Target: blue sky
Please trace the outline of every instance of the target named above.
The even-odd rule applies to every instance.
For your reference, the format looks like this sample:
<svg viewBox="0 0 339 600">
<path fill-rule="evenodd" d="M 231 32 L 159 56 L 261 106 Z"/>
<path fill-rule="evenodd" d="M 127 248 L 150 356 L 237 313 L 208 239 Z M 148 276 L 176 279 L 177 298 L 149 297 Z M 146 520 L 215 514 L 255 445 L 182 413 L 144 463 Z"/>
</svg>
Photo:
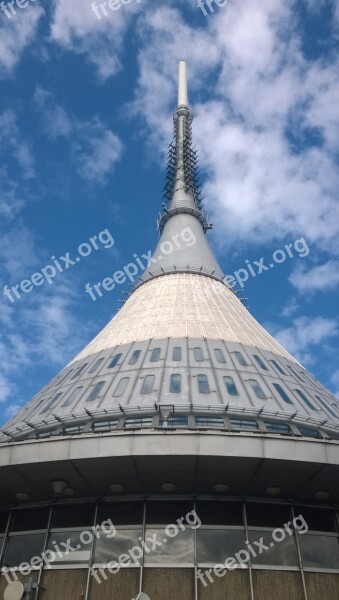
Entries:
<svg viewBox="0 0 339 600">
<path fill-rule="evenodd" d="M 310 250 L 306 257 L 297 254 L 258 276 L 249 278 L 243 294 L 253 315 L 335 394 L 339 389 L 338 345 L 339 127 L 339 8 L 333 1 L 235 0 L 205 16 L 193 1 L 134 0 L 98 20 L 87 0 L 28 1 L 26 8 L 17 8 L 11 18 L 0 12 L 0 323 L 0 395 L 2 423 L 44 386 L 112 318 L 129 287 L 124 283 L 94 302 L 85 291 L 86 283 L 97 283 L 156 245 L 155 220 L 161 206 L 166 153 L 172 132 L 172 115 L 176 99 L 177 62 L 181 57 L 188 61 L 190 102 L 194 112 L 194 137 L 199 150 L 205 205 L 215 225 L 209 239 L 225 273 L 229 274 L 264 256 L 268 264 L 274 251 L 303 237 Z M 51 285 L 44 283 L 12 302 L 3 293 L 4 285 L 14 286 L 51 263 L 51 256 L 76 256 L 78 246 L 107 228 L 115 241 L 111 248 L 102 247 L 55 277 Z"/>
</svg>

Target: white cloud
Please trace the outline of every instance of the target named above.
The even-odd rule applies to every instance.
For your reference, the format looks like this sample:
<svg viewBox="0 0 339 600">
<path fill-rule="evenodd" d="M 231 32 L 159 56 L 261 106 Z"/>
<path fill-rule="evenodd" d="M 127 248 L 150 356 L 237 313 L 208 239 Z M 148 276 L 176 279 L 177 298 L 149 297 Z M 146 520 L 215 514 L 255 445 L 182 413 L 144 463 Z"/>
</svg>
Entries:
<svg viewBox="0 0 339 600">
<path fill-rule="evenodd" d="M 34 38 L 36 33 L 39 21 L 44 13 L 44 9 L 40 6 L 29 5 L 24 9 L 17 9 L 16 15 L 8 20 L 2 12 L 1 17 L 2 24 L 0 27 L 0 76 L 11 74 L 14 68 L 19 61 L 23 52 L 27 48 Z"/>
<path fill-rule="evenodd" d="M 328 262 L 314 267 L 308 270 L 307 270 L 305 266 L 300 265 L 293 271 L 289 278 L 290 283 L 301 293 L 316 291 L 327 291 L 336 288 L 339 284 L 339 262 L 335 260 L 329 260 Z"/>
<path fill-rule="evenodd" d="M 280 314 L 281 316 L 289 318 L 291 316 L 296 312 L 299 310 L 300 306 L 298 303 L 296 298 L 291 298 L 291 299 L 286 305 L 283 309 Z"/>
<path fill-rule="evenodd" d="M 17 117 L 12 109 L 6 109 L 0 116 L 0 142 L 2 147 L 6 147 L 6 157 L 8 157 L 9 151 L 21 169 L 25 178 L 30 178 L 34 176 L 34 160 L 32 152 L 27 142 L 23 140 L 17 124 Z"/>
</svg>

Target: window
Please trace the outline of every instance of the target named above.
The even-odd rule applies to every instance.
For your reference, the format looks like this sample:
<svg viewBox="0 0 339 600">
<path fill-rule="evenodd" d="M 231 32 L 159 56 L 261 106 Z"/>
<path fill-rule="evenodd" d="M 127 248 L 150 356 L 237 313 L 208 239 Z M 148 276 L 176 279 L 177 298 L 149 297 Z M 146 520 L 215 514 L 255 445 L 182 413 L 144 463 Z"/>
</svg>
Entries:
<svg viewBox="0 0 339 600">
<path fill-rule="evenodd" d="M 153 417 L 149 417 L 147 418 L 134 418 L 126 419 L 124 424 L 125 428 L 130 429 L 145 427 L 149 427 L 149 428 L 153 426 Z"/>
<path fill-rule="evenodd" d="M 26 563 L 31 561 L 32 556 L 40 556 L 44 548 L 44 544 L 46 533 L 40 533 L 36 534 L 32 534 L 9 536 L 2 564 L 7 567 L 17 567 L 22 563 Z"/>
<path fill-rule="evenodd" d="M 81 391 L 83 388 L 84 387 L 80 386 L 76 388 L 71 392 L 71 393 L 64 403 L 63 402 L 62 407 L 65 407 L 71 405 L 76 399 L 79 395 Z"/>
<path fill-rule="evenodd" d="M 170 380 L 170 393 L 180 393 L 181 391 L 181 375 L 179 374 L 172 374 Z"/>
<path fill-rule="evenodd" d="M 292 433 L 291 429 L 289 425 L 285 423 L 273 422 L 266 422 L 265 420 L 265 425 L 268 432 L 273 433 L 275 433 L 285 435 L 292 435 Z"/>
<path fill-rule="evenodd" d="M 274 366 L 279 373 L 283 375 L 286 375 L 286 373 L 279 364 L 276 360 L 270 360 L 270 361 Z"/>
<path fill-rule="evenodd" d="M 257 421 L 249 419 L 243 419 L 231 418 L 230 420 L 232 429 L 239 430 L 244 430 L 248 431 L 259 430 L 259 426 Z"/>
<path fill-rule="evenodd" d="M 300 389 L 295 389 L 295 391 L 299 396 L 305 403 L 310 409 L 315 410 L 316 410 L 314 406 L 311 402 L 306 396 L 303 391 L 299 390 Z"/>
<path fill-rule="evenodd" d="M 37 439 L 46 439 L 52 436 L 52 435 L 55 430 L 54 428 L 49 430 L 48 430 L 37 433 L 36 436 Z"/>
<path fill-rule="evenodd" d="M 63 382 L 64 382 L 69 375 L 73 372 L 73 369 L 70 369 L 68 372 L 67 371 L 56 385 L 58 386 Z"/>
<path fill-rule="evenodd" d="M 114 391 L 113 396 L 116 397 L 123 395 L 127 387 L 129 381 L 129 377 L 125 377 L 121 379 L 120 380 L 116 387 Z"/>
<path fill-rule="evenodd" d="M 47 546 L 46 552 L 49 550 L 53 552 L 53 550 L 55 555 L 54 562 L 56 564 L 88 564 L 90 557 L 91 551 L 87 541 L 79 544 L 79 536 L 81 532 L 68 530 L 64 532 L 54 532 L 50 534 Z M 64 548 L 68 542 L 74 550 L 71 552 L 65 552 L 55 553 L 55 547 Z"/>
<path fill-rule="evenodd" d="M 287 367 L 295 377 L 301 381 L 304 381 L 302 377 L 297 372 L 293 370 L 291 366 L 287 366 Z"/>
<path fill-rule="evenodd" d="M 112 561 L 118 561 L 120 556 L 120 555 L 128 553 L 130 549 L 140 544 L 140 538 L 142 535 L 142 527 L 134 529 L 118 529 L 113 537 L 110 533 L 110 537 L 103 536 L 96 540 L 95 546 L 94 563 L 97 564 L 101 564 L 105 566 Z M 116 525 L 116 521 L 112 516 L 112 521 Z M 130 565 L 132 562 L 131 557 L 129 560 Z M 133 564 L 134 566 L 136 564 L 133 560 Z"/>
<path fill-rule="evenodd" d="M 85 370 L 88 364 L 89 363 L 85 363 L 77 369 L 71 379 L 75 379 L 78 376 L 82 374 Z"/>
<path fill-rule="evenodd" d="M 159 422 L 159 423 L 161 427 L 170 428 L 178 428 L 182 427 L 187 428 L 188 426 L 188 417 L 186 416 L 175 416 L 177 417 L 161 418 Z"/>
<path fill-rule="evenodd" d="M 321 433 L 317 430 L 313 428 L 305 426 L 298 425 L 298 428 L 301 434 L 301 435 L 314 438 L 323 439 Z"/>
<path fill-rule="evenodd" d="M 92 373 L 99 369 L 100 366 L 104 360 L 104 358 L 99 358 L 99 359 L 95 361 L 95 362 L 91 368 L 88 372 L 88 373 Z"/>
<path fill-rule="evenodd" d="M 95 385 L 91 391 L 86 401 L 88 401 L 87 402 L 96 400 L 98 397 L 106 382 L 105 381 L 101 381 L 95 384 Z"/>
<path fill-rule="evenodd" d="M 258 539 L 262 539 L 267 549 L 262 553 L 256 553 L 256 556 L 252 559 L 252 564 L 257 565 L 295 567 L 298 565 L 298 561 L 295 543 L 292 536 L 287 536 L 279 541 L 279 543 L 272 544 L 272 531 L 262 530 L 257 529 L 255 530 L 250 530 L 248 536 L 250 543 L 254 544 Z"/>
<path fill-rule="evenodd" d="M 144 378 L 141 390 L 141 394 L 148 394 L 152 392 L 153 391 L 155 375 L 148 375 Z"/>
<path fill-rule="evenodd" d="M 82 433 L 82 432 L 84 429 L 84 425 L 76 425 L 72 426 L 68 426 L 64 427 L 62 431 L 63 435 L 73 435 Z"/>
<path fill-rule="evenodd" d="M 195 423 L 196 427 L 200 427 L 209 428 L 211 427 L 216 428 L 225 428 L 225 424 L 223 418 L 221 417 L 195 416 Z"/>
<path fill-rule="evenodd" d="M 152 351 L 151 355 L 150 362 L 157 362 L 160 360 L 161 348 L 154 348 Z"/>
<path fill-rule="evenodd" d="M 181 361 L 182 359 L 182 351 L 181 347 L 174 347 L 173 349 L 173 353 L 172 357 L 173 361 Z"/>
<path fill-rule="evenodd" d="M 116 420 L 110 420 L 106 421 L 98 421 L 93 424 L 92 429 L 95 432 L 104 432 L 113 430 L 117 428 L 118 421 Z"/>
<path fill-rule="evenodd" d="M 131 365 L 136 364 L 139 358 L 141 351 L 142 350 L 135 350 L 132 355 L 129 361 L 130 366 Z"/>
<path fill-rule="evenodd" d="M 225 364 L 226 362 L 226 360 L 224 354 L 221 349 L 216 349 L 214 350 L 217 362 L 220 363 Z"/>
<path fill-rule="evenodd" d="M 232 556 L 238 552 L 239 548 L 244 548 L 246 536 L 244 530 L 224 529 L 205 529 L 197 529 L 197 562 L 204 564 L 209 563 L 214 565 L 225 561 L 225 557 Z"/>
<path fill-rule="evenodd" d="M 339 552 L 338 539 L 336 536 L 324 535 L 313 535 L 307 533 L 303 535 L 299 535 L 299 542 L 303 566 L 308 567 L 316 568 L 339 569 Z"/>
<path fill-rule="evenodd" d="M 242 366 L 248 366 L 248 365 L 242 353 L 238 351 L 235 351 L 234 353 L 237 359 L 238 363 Z"/>
<path fill-rule="evenodd" d="M 198 385 L 199 393 L 210 393 L 210 390 L 207 376 L 203 374 L 199 374 L 198 377 Z"/>
<path fill-rule="evenodd" d="M 284 401 L 285 402 L 289 404 L 293 404 L 293 403 L 285 391 L 280 384 L 274 383 L 273 384 L 273 385 L 276 390 Z"/>
<path fill-rule="evenodd" d="M 324 400 L 322 400 L 319 396 L 315 396 L 315 397 L 318 401 L 333 417 L 337 417 L 337 416 L 331 408 L 326 404 Z"/>
<path fill-rule="evenodd" d="M 146 530 L 146 539 L 162 540 L 164 539 L 168 540 L 166 544 L 162 543 L 152 548 L 150 552 L 145 554 L 145 564 L 174 563 L 187 564 L 194 565 L 194 531 L 191 529 L 187 529 L 175 537 L 166 537 L 166 532 L 165 528 L 159 528 L 155 529 L 147 527 Z"/>
<path fill-rule="evenodd" d="M 254 359 L 255 359 L 257 363 L 262 369 L 267 371 L 268 369 L 267 367 L 260 356 L 256 355 L 254 355 Z"/>
<path fill-rule="evenodd" d="M 233 379 L 231 376 L 224 376 L 223 378 L 227 390 L 230 395 L 239 395 L 239 394 Z"/>
<path fill-rule="evenodd" d="M 195 347 L 194 350 L 194 354 L 195 360 L 199 362 L 204 360 L 204 358 L 202 348 L 198 347 Z"/>
<path fill-rule="evenodd" d="M 248 381 L 252 388 L 257 398 L 262 399 L 266 399 L 267 397 L 263 390 L 259 384 L 257 380 L 253 379 L 249 379 Z"/>
<path fill-rule="evenodd" d="M 40 412 L 41 413 L 45 413 L 55 405 L 60 397 L 62 396 L 63 392 L 59 392 L 59 393 L 52 397 L 52 399 L 44 406 Z"/>
<path fill-rule="evenodd" d="M 123 354 L 119 353 L 114 356 L 112 360 L 108 366 L 108 368 L 114 368 L 118 363 L 122 355 Z"/>
</svg>

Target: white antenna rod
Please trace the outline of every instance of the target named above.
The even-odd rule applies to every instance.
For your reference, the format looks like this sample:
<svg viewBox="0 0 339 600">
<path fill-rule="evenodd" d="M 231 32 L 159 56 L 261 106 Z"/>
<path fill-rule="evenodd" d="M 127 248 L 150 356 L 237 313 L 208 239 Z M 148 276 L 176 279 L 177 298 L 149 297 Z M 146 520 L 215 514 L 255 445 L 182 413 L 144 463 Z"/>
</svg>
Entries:
<svg viewBox="0 0 339 600">
<path fill-rule="evenodd" d="M 178 75 L 178 106 L 185 105 L 183 106 L 188 106 L 187 83 L 187 68 L 186 61 L 180 60 L 179 64 Z"/>
</svg>

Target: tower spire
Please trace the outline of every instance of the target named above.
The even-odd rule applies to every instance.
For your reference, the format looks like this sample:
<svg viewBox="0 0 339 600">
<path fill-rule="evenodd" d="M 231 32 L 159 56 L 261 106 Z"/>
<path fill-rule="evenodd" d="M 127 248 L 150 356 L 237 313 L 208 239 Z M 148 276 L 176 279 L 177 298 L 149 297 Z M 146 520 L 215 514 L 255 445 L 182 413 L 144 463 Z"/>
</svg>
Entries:
<svg viewBox="0 0 339 600">
<path fill-rule="evenodd" d="M 182 59 L 179 63 L 178 72 L 178 107 L 183 106 L 188 106 L 187 80 L 187 66 L 186 61 Z"/>
</svg>

